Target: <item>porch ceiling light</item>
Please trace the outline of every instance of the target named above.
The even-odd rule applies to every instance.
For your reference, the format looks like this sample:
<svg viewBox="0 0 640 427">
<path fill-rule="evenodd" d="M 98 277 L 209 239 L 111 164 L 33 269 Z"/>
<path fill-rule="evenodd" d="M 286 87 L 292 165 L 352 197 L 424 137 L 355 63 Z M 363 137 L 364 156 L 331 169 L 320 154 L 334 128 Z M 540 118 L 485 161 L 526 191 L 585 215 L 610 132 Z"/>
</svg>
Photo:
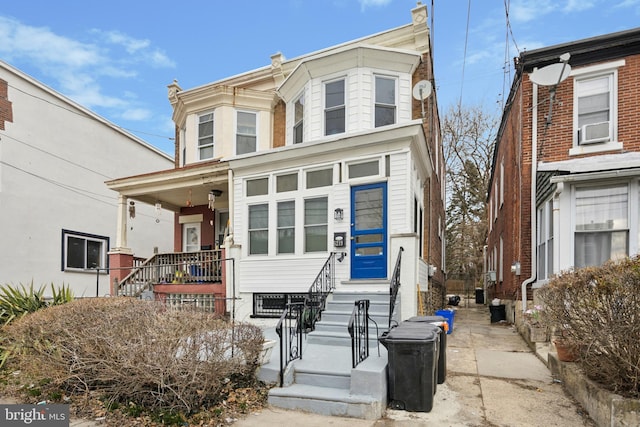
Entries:
<svg viewBox="0 0 640 427">
<path fill-rule="evenodd" d="M 222 191 L 220 190 L 214 189 L 209 192 L 208 199 L 208 205 L 209 209 L 214 210 L 215 201 L 216 197 L 220 197 L 222 193 Z"/>
</svg>

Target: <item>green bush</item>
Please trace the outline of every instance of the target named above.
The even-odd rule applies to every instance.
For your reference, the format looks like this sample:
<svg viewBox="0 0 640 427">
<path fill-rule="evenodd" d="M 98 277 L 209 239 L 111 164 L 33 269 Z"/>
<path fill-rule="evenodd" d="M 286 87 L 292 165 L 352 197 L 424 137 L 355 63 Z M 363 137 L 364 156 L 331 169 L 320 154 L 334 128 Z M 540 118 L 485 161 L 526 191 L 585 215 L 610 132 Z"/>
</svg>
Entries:
<svg viewBox="0 0 640 427">
<path fill-rule="evenodd" d="M 537 292 L 545 307 L 545 320 L 567 339 L 577 346 L 577 361 L 587 376 L 607 388 L 626 397 L 636 398 L 640 397 L 640 257 L 613 262 L 609 262 L 600 267 L 591 267 L 565 272 Z"/>
<path fill-rule="evenodd" d="M 0 286 L 0 325 L 8 324 L 15 319 L 49 306 L 62 304 L 70 301 L 74 299 L 73 295 L 69 287 L 64 284 L 58 289 L 51 283 L 52 297 L 51 301 L 47 301 L 44 296 L 45 286 L 43 285 L 38 289 L 34 289 L 32 282 L 28 288 L 22 284 L 18 287 L 7 285 Z"/>
</svg>

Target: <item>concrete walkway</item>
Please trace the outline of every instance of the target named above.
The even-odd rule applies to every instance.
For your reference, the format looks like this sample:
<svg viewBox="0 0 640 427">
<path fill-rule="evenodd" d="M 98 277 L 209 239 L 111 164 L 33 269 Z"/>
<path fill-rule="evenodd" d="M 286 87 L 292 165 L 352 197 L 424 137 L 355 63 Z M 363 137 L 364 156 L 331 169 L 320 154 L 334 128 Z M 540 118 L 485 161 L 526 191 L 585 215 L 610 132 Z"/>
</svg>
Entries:
<svg viewBox="0 0 640 427">
<path fill-rule="evenodd" d="M 309 427 L 376 427 L 451 426 L 504 426 L 515 427 L 560 426 L 564 427 L 581 426 L 595 426 L 584 410 L 564 391 L 562 385 L 553 379 L 545 364 L 531 350 L 512 326 L 504 324 L 491 324 L 488 307 L 463 300 L 456 310 L 453 333 L 447 336 L 447 376 L 445 384 L 438 384 L 432 411 L 428 413 L 409 412 L 388 409 L 385 418 L 376 421 L 324 416 L 294 411 L 288 411 L 270 407 L 235 422 L 233 427 L 260 427 L 298 425 Z M 71 427 L 86 427 L 104 425 L 101 421 L 87 420 L 71 420 Z M 5 401 L 0 397 L 0 403 L 13 403 Z"/>
<path fill-rule="evenodd" d="M 322 416 L 271 408 L 260 411 L 234 423 L 234 427 L 254 427 L 296 425 L 308 427 L 330 426 L 334 427 L 449 426 L 507 426 L 511 427 L 560 426 L 596 426 L 583 409 L 563 390 L 562 385 L 553 379 L 544 362 L 531 351 L 523 339 L 511 325 L 499 323 L 491 325 L 489 307 L 462 300 L 456 310 L 453 333 L 447 337 L 447 377 L 445 383 L 438 385 L 432 411 L 428 413 L 408 412 L 388 409 L 385 418 L 375 421 Z"/>
</svg>

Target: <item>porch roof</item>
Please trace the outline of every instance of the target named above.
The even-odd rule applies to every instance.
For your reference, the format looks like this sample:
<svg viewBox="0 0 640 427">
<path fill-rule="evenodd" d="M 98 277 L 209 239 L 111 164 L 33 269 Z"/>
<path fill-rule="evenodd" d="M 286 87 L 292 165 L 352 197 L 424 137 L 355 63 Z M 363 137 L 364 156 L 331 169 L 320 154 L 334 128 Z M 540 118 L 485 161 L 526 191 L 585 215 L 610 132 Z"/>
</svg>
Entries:
<svg viewBox="0 0 640 427">
<path fill-rule="evenodd" d="M 208 204 L 208 195 L 211 190 L 221 190 L 222 194 L 219 200 L 224 203 L 228 197 L 228 175 L 229 167 L 228 162 L 217 161 L 207 162 L 178 168 L 106 181 L 106 185 L 111 189 L 128 198 L 152 205 L 160 201 L 163 208 L 179 213 L 181 207 L 184 207 L 187 200 L 194 206 Z"/>
</svg>

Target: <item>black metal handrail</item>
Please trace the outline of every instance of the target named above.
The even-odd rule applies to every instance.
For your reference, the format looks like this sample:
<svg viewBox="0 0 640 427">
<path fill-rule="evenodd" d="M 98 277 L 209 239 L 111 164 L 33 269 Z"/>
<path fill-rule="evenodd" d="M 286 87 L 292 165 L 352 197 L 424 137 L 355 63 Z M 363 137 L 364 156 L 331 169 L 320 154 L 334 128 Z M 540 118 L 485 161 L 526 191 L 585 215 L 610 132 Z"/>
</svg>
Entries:
<svg viewBox="0 0 640 427">
<path fill-rule="evenodd" d="M 403 247 L 400 247 L 394 269 L 390 284 L 390 298 L 389 315 L 389 319 L 388 328 L 391 329 L 391 325 L 397 297 L 398 292 L 400 285 L 401 261 L 402 252 L 404 251 Z"/>
<path fill-rule="evenodd" d="M 288 303 L 285 309 L 282 313 L 279 321 L 276 327 L 276 332 L 280 339 L 280 387 L 284 386 L 284 376 L 285 370 L 291 361 L 302 358 L 302 336 L 303 332 L 302 323 L 302 314 L 305 304 L 303 303 Z"/>
<path fill-rule="evenodd" d="M 304 321 L 304 328 L 310 330 L 314 330 L 316 322 L 321 319 L 321 313 L 325 308 L 327 296 L 335 289 L 335 267 L 336 255 L 340 254 L 339 262 L 343 259 L 346 254 L 340 253 L 332 252 L 325 263 L 309 289 L 307 297 L 305 300 Z"/>
<path fill-rule="evenodd" d="M 370 304 L 370 300 L 356 300 L 353 309 L 348 326 L 348 331 L 351 337 L 352 347 L 352 368 L 356 368 L 357 365 L 369 357 L 369 327 L 368 322 L 370 321 L 374 323 L 376 327 L 376 331 L 378 331 L 378 325 L 368 314 Z M 378 356 L 380 355 L 378 346 Z"/>
</svg>

